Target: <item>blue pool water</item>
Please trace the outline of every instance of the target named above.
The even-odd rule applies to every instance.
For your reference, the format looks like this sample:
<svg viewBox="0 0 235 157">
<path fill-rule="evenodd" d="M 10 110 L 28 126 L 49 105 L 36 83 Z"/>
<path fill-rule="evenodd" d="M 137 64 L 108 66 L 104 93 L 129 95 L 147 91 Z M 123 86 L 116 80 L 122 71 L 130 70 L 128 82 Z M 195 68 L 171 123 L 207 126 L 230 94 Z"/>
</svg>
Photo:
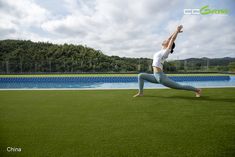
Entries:
<svg viewBox="0 0 235 157">
<path fill-rule="evenodd" d="M 0 78 L 0 89 L 55 89 L 53 88 L 60 89 L 68 88 L 71 89 L 124 89 L 138 89 L 137 77 L 38 77 L 36 78 Z M 193 86 L 202 88 L 203 87 L 235 87 L 235 76 L 175 76 L 170 78 L 182 84 L 192 85 Z M 167 88 L 159 84 L 156 84 L 145 82 L 145 88 Z"/>
</svg>

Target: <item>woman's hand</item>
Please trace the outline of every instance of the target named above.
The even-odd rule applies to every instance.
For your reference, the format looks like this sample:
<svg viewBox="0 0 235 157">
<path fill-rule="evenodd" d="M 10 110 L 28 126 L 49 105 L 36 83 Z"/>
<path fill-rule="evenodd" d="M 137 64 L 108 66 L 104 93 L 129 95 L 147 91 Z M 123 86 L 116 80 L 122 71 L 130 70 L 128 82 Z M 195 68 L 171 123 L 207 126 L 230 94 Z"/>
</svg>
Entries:
<svg viewBox="0 0 235 157">
<path fill-rule="evenodd" d="M 182 33 L 183 31 L 182 32 L 183 26 L 181 25 L 180 24 L 177 28 L 178 33 Z"/>
</svg>

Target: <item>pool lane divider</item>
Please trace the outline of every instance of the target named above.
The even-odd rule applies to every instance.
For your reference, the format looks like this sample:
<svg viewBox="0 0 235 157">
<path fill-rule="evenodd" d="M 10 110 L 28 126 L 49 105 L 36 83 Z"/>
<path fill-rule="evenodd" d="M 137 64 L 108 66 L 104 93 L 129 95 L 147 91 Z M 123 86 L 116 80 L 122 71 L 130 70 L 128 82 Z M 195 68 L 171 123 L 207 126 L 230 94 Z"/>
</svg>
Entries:
<svg viewBox="0 0 235 157">
<path fill-rule="evenodd" d="M 60 82 L 64 82 L 62 83 L 68 82 L 95 83 L 117 83 L 124 82 L 122 83 L 129 82 L 138 82 L 138 80 L 137 76 L 129 76 L 131 77 L 123 76 L 118 76 L 120 77 L 115 76 L 99 77 L 100 76 L 95 77 L 91 76 L 93 77 L 0 77 L 0 83 L 9 83 L 32 82 L 30 83 L 36 82 L 34 83 L 43 82 L 56 82 L 54 83 Z M 170 76 L 168 77 L 177 82 L 190 81 L 228 81 L 231 79 L 230 76 Z"/>
</svg>

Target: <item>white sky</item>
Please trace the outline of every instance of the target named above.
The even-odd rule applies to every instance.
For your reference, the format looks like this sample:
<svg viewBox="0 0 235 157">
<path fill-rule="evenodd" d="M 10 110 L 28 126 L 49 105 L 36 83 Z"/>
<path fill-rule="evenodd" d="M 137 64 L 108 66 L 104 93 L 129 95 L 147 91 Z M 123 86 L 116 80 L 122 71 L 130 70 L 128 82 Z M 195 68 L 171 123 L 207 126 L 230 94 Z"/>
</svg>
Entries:
<svg viewBox="0 0 235 157">
<path fill-rule="evenodd" d="M 123 57 L 145 57 L 152 58 L 152 55 L 161 48 L 161 42 L 173 32 L 178 24 L 184 24 L 184 32 L 178 36 L 174 53 L 170 55 L 170 59 L 198 58 L 205 57 L 213 58 L 222 57 L 235 57 L 235 15 L 234 11 L 235 5 L 235 0 L 193 0 L 189 1 L 175 0 L 164 1 L 160 0 L 69 0 L 0 0 L 0 39 L 20 39 L 36 41 L 47 41 L 60 44 L 67 43 L 80 44 L 89 46 L 101 51 L 108 55 L 117 55 Z M 229 15 L 184 15 L 183 9 L 190 8 L 200 8 L 208 4 L 210 9 L 229 9 Z"/>
</svg>

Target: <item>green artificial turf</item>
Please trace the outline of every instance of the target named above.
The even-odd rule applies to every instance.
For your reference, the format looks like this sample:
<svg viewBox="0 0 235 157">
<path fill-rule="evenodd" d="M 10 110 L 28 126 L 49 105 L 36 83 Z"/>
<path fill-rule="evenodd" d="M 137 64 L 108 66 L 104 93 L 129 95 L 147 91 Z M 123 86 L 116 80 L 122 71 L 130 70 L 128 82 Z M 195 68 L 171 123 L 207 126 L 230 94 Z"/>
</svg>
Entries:
<svg viewBox="0 0 235 157">
<path fill-rule="evenodd" d="M 219 89 L 204 89 L 202 98 L 195 98 L 194 93 L 170 89 L 146 90 L 145 97 L 133 98 L 137 90 L 112 90 L 76 91 L 0 91 L 0 156 L 51 157 L 229 157 L 235 156 L 235 88 L 223 88 Z M 23 150 L 20 152 L 7 152 L 6 147 L 19 147 Z"/>
</svg>

